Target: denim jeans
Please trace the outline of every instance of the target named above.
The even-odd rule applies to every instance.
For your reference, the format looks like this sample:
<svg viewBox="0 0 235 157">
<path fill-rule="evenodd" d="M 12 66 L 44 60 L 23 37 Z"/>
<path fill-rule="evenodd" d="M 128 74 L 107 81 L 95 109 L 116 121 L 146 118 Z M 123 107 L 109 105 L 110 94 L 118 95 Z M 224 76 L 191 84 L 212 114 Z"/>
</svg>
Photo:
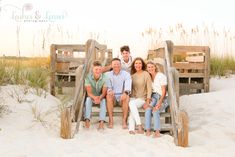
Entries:
<svg viewBox="0 0 235 157">
<path fill-rule="evenodd" d="M 92 107 L 93 103 L 91 98 L 90 97 L 86 97 L 85 106 L 85 119 L 89 119 L 90 121 L 91 117 Z M 106 100 L 104 99 L 102 99 L 100 103 L 100 108 L 99 119 L 100 121 L 104 121 L 106 116 Z"/>
<path fill-rule="evenodd" d="M 151 128 L 151 116 L 153 113 L 153 119 L 154 131 L 159 130 L 160 130 L 160 112 L 164 111 L 169 104 L 168 101 L 167 97 L 165 97 L 163 101 L 160 109 L 154 112 L 152 112 L 152 108 L 147 108 L 145 111 L 145 128 L 146 130 L 150 130 Z M 153 93 L 152 96 L 152 100 L 150 104 L 150 106 L 155 107 L 161 96 L 157 93 Z"/>
</svg>

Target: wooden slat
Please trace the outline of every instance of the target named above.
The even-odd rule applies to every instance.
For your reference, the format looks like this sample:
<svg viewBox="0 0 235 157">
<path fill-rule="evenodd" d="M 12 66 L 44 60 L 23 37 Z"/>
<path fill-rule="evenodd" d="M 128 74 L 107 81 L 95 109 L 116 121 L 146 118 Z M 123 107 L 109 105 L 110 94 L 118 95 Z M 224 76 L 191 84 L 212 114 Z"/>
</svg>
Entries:
<svg viewBox="0 0 235 157">
<path fill-rule="evenodd" d="M 180 86 L 180 90 L 189 89 L 203 89 L 204 88 L 204 84 L 202 83 L 198 83 L 194 84 L 194 83 L 189 84 L 187 83 L 180 83 L 179 86 Z"/>
<path fill-rule="evenodd" d="M 85 50 L 85 45 L 81 44 L 76 45 L 64 44 L 65 45 L 61 44 L 63 45 L 55 45 L 55 48 L 58 50 L 64 51 L 68 51 L 72 52 L 75 51 L 80 52 L 84 52 Z"/>
<path fill-rule="evenodd" d="M 182 78 L 198 78 L 205 77 L 205 74 L 203 73 L 179 73 L 179 77 Z"/>
<path fill-rule="evenodd" d="M 174 47 L 173 49 L 174 55 L 182 55 L 183 53 L 190 52 L 203 52 L 207 53 L 207 50 L 208 46 L 177 46 L 179 45 L 175 46 Z"/>
<path fill-rule="evenodd" d="M 76 76 L 76 74 L 74 73 L 55 73 L 56 76 Z"/>
<path fill-rule="evenodd" d="M 52 44 L 50 48 L 50 58 L 51 60 L 50 64 L 51 68 L 51 72 L 50 87 L 50 93 L 55 96 L 55 74 L 54 76 L 56 69 L 56 61 L 55 63 L 56 56 L 55 49 L 55 45 Z"/>
<path fill-rule="evenodd" d="M 85 58 L 79 58 L 67 57 L 61 58 L 63 57 L 60 57 L 56 59 L 58 63 L 59 62 L 76 62 L 80 64 L 84 64 L 85 60 Z"/>
<path fill-rule="evenodd" d="M 173 63 L 173 66 L 177 69 L 195 69 L 204 70 L 205 68 L 205 63 Z"/>
<path fill-rule="evenodd" d="M 191 63 L 200 63 L 198 62 L 203 63 L 205 59 L 205 57 L 203 56 L 186 56 L 186 61 L 190 62 Z"/>
<path fill-rule="evenodd" d="M 57 86 L 62 87 L 74 87 L 75 85 L 75 81 L 67 82 L 68 81 L 64 82 L 56 83 L 55 86 L 56 86 L 59 87 Z"/>
<path fill-rule="evenodd" d="M 172 131 L 172 129 L 173 129 L 171 124 L 162 124 L 161 127 L 160 131 Z"/>
<path fill-rule="evenodd" d="M 170 113 L 163 112 L 161 113 L 160 114 L 161 117 L 170 118 L 170 116 L 171 118 Z M 122 116 L 122 112 L 113 112 L 113 116 L 116 117 L 121 117 Z M 99 111 L 95 112 L 92 111 L 92 116 L 96 117 L 99 116 Z M 139 115 L 142 117 L 144 117 L 145 113 L 143 112 L 139 112 Z M 105 115 L 108 116 L 108 113 Z"/>
<path fill-rule="evenodd" d="M 107 48 L 107 46 L 105 45 L 100 44 L 96 43 L 95 48 L 99 50 L 106 50 Z"/>
<path fill-rule="evenodd" d="M 122 111 L 121 107 L 114 107 L 113 114 L 115 116 L 121 116 L 123 112 Z M 94 116 L 98 116 L 99 114 L 99 107 L 94 107 L 93 105 L 92 110 L 92 115 Z M 170 117 L 170 113 L 162 112 L 160 113 L 161 117 Z M 140 116 L 144 116 L 145 111 L 143 110 L 145 109 L 139 109 Z"/>
</svg>

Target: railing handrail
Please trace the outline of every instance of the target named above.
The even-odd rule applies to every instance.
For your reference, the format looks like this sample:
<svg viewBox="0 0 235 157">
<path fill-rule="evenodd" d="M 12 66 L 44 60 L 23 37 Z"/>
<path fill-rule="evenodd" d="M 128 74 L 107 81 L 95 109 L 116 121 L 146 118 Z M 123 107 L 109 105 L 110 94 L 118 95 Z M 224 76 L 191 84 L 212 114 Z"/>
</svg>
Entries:
<svg viewBox="0 0 235 157">
<path fill-rule="evenodd" d="M 74 115 L 77 108 L 77 104 L 79 103 L 79 97 L 80 93 L 79 92 L 83 86 L 84 85 L 84 81 L 83 81 L 87 75 L 91 70 L 92 66 L 88 65 L 88 64 L 93 62 L 94 61 L 92 56 L 96 49 L 99 50 L 106 50 L 107 48 L 106 46 L 102 45 L 100 45 L 97 41 L 93 40 L 88 40 L 87 43 L 88 46 L 90 42 L 90 45 L 88 49 L 88 54 L 85 61 L 83 68 L 82 75 L 79 82 L 80 82 L 78 88 L 76 90 L 78 91 L 76 95 L 75 96 L 75 100 L 73 106 L 74 113 L 73 113 Z M 79 109 L 79 113 L 77 118 L 77 122 L 75 130 L 73 136 L 78 132 L 80 124 L 81 117 L 86 95 L 86 91 L 84 90 L 83 89 L 81 104 Z M 103 59 L 102 65 L 105 65 L 107 61 L 107 58 L 104 57 Z"/>
<path fill-rule="evenodd" d="M 173 75 L 171 69 L 172 69 L 171 64 L 171 62 L 168 47 L 169 46 L 167 41 L 166 40 L 163 44 L 165 52 L 165 56 L 166 64 L 165 62 L 166 75 L 168 79 L 168 96 L 170 100 L 170 108 L 172 123 L 173 132 L 174 140 L 175 144 L 178 145 L 178 139 L 177 130 L 179 126 L 179 112 L 177 100 L 177 96 L 175 92 L 175 89 Z"/>
</svg>

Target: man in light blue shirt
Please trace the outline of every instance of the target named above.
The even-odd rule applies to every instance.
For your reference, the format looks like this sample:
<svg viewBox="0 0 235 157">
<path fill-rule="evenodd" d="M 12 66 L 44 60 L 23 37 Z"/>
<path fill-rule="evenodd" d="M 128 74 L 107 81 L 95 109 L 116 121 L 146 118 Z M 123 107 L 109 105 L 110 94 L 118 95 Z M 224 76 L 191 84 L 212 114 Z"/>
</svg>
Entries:
<svg viewBox="0 0 235 157">
<path fill-rule="evenodd" d="M 109 72 L 107 72 L 107 87 L 108 87 L 106 99 L 107 99 L 107 108 L 109 116 L 109 123 L 108 127 L 111 128 L 113 128 L 113 111 L 114 101 L 117 101 L 122 107 L 123 114 L 122 119 L 122 125 L 123 129 L 127 129 L 128 106 L 129 102 L 129 94 L 130 96 L 132 82 L 131 77 L 129 73 L 123 70 L 121 70 L 121 60 L 118 58 L 113 58 L 111 64 L 113 70 Z"/>
</svg>

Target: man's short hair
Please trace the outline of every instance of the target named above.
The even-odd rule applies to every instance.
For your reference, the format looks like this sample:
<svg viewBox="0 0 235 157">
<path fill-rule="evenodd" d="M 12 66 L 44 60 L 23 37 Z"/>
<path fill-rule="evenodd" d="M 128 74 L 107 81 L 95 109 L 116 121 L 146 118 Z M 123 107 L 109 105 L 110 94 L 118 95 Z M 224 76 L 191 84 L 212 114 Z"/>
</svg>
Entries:
<svg viewBox="0 0 235 157">
<path fill-rule="evenodd" d="M 122 62 L 121 61 L 119 58 L 114 58 L 111 60 L 111 62 L 116 61 Z"/>
<path fill-rule="evenodd" d="M 92 65 L 93 65 L 93 67 L 97 66 L 101 66 L 103 65 L 99 62 L 101 61 L 94 61 Z"/>
<path fill-rule="evenodd" d="M 120 50 L 121 52 L 126 51 L 130 52 L 130 49 L 128 45 L 125 45 L 121 47 Z"/>
</svg>

